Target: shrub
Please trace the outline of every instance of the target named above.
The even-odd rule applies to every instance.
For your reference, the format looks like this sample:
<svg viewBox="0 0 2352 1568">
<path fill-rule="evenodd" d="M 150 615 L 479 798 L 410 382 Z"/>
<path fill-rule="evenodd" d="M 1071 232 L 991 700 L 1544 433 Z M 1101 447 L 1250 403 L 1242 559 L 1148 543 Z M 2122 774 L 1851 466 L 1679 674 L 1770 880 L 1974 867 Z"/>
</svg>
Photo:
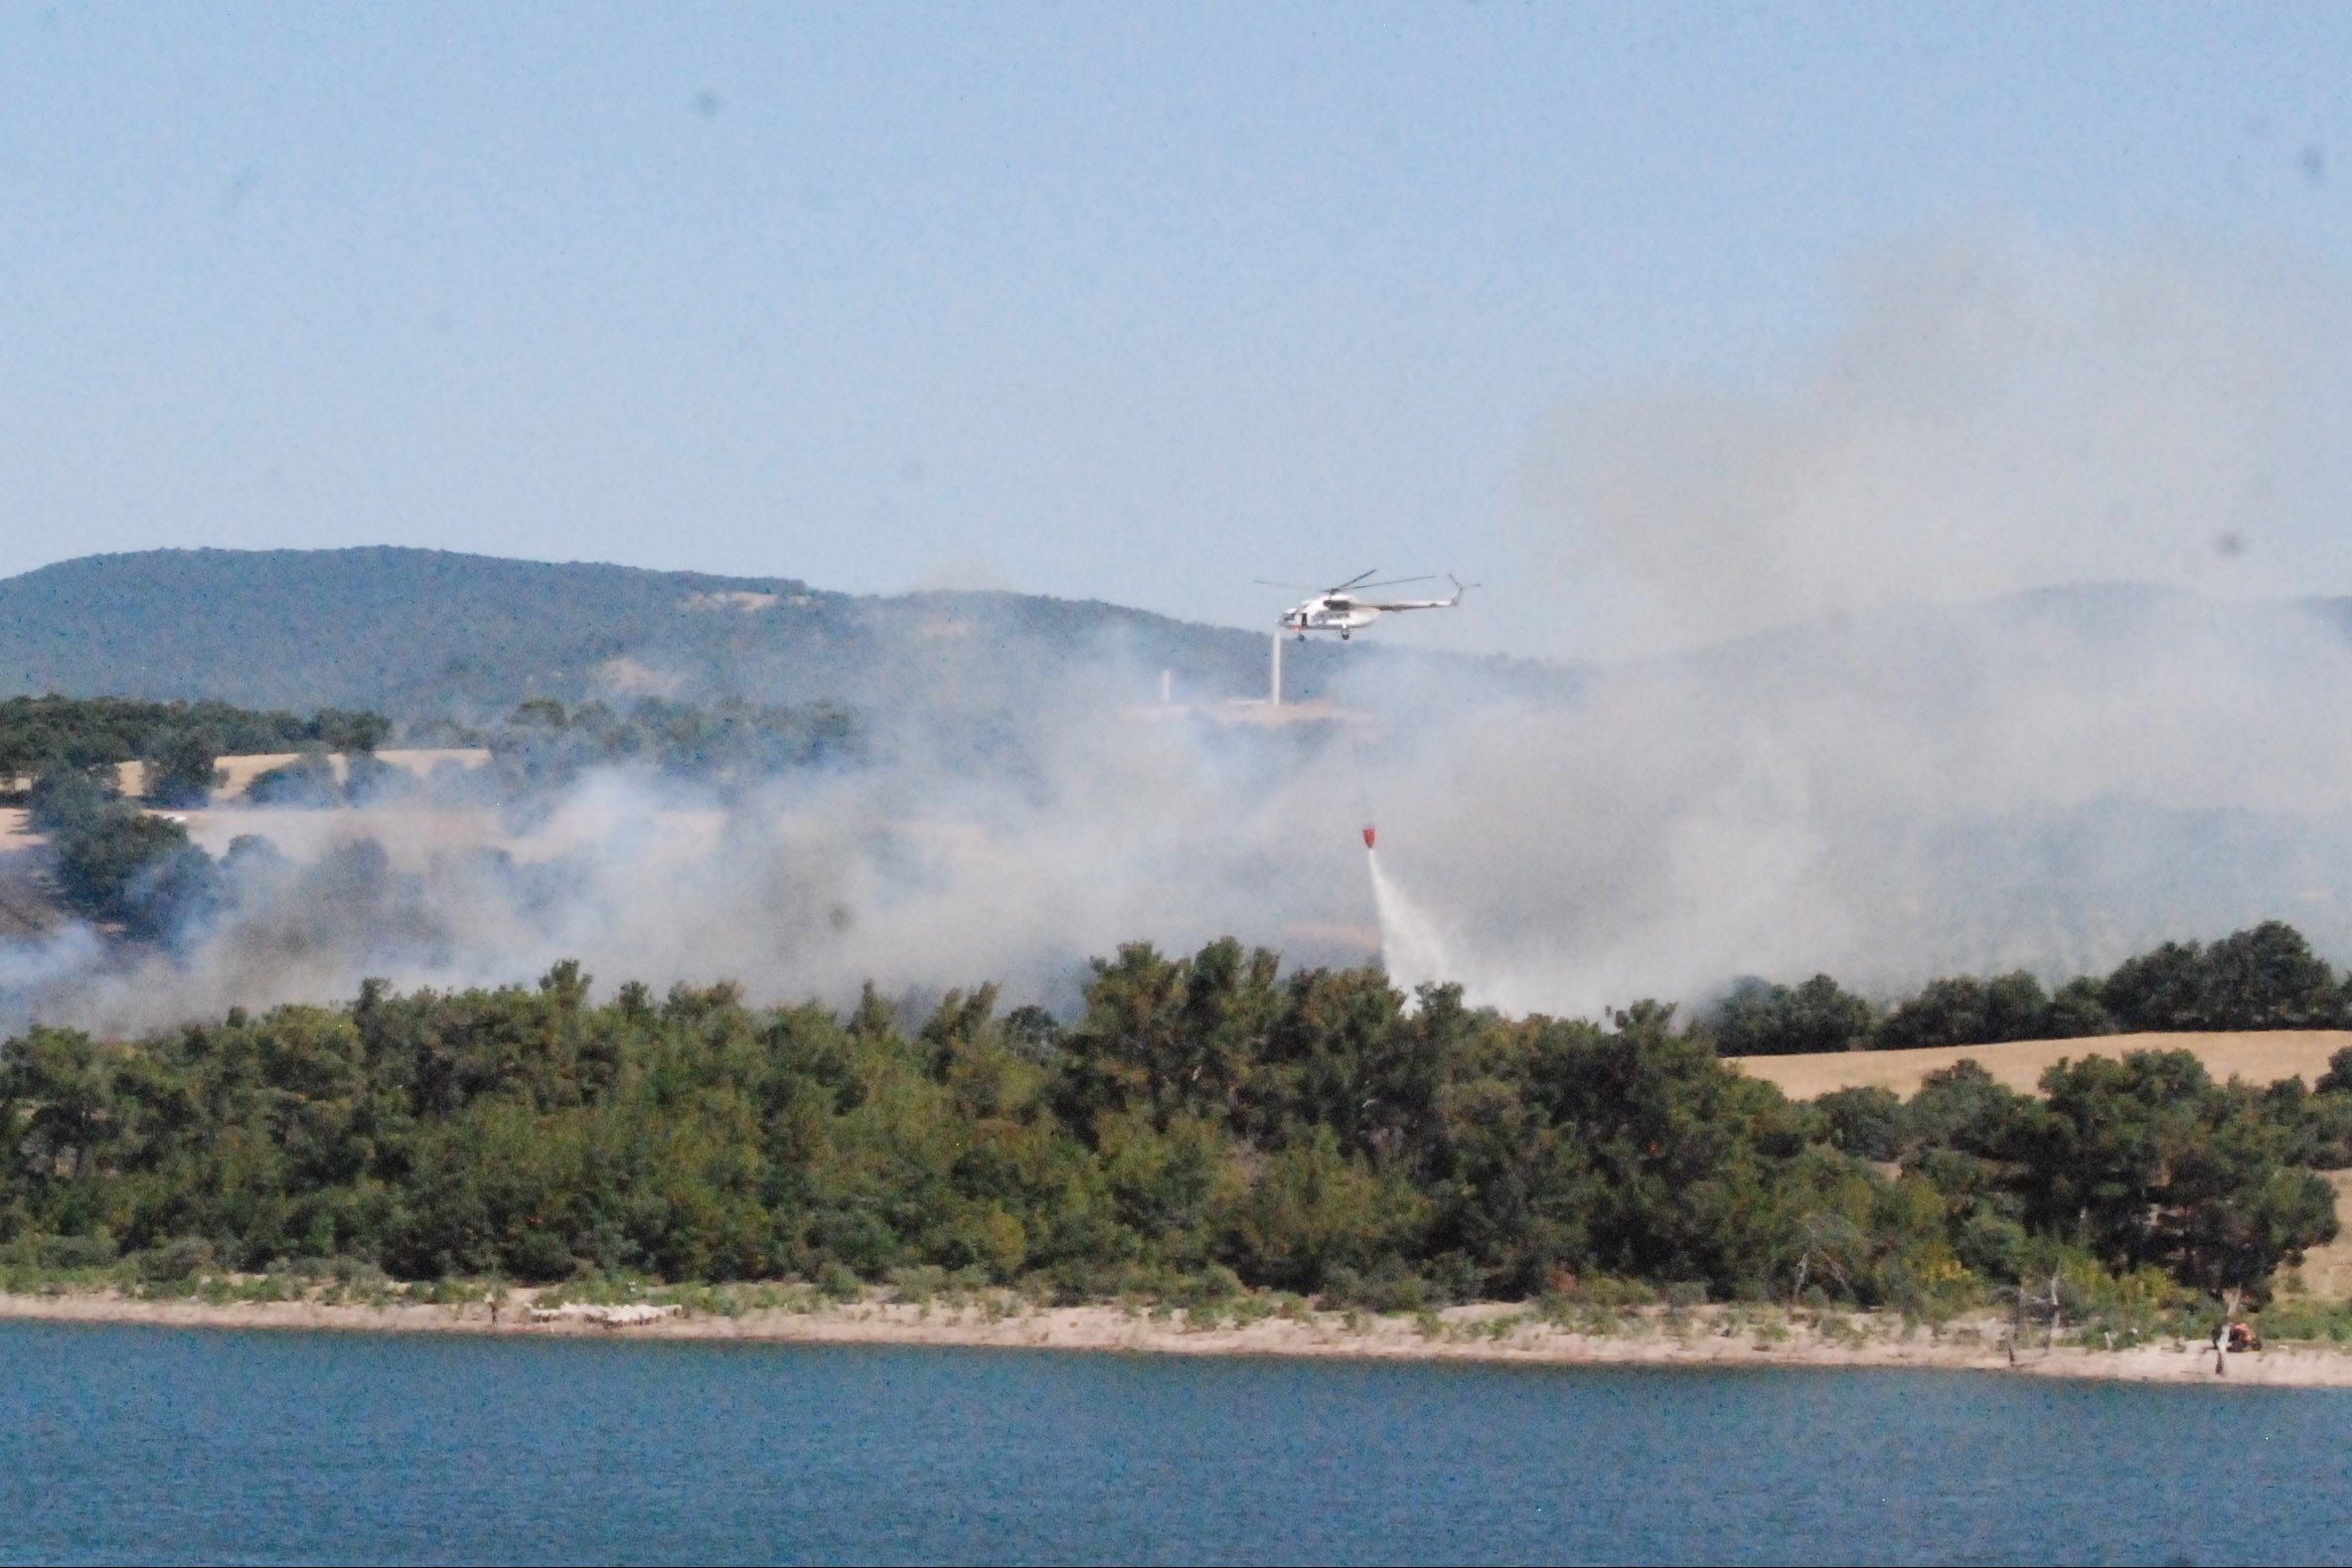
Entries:
<svg viewBox="0 0 2352 1568">
<path fill-rule="evenodd" d="M 1856 1087 L 1826 1093 L 1812 1102 L 1825 1121 L 1831 1145 L 1864 1160 L 1886 1162 L 1898 1159 L 1909 1132 L 1909 1119 L 1902 1099 L 1890 1090 L 1877 1087 Z"/>
<path fill-rule="evenodd" d="M 214 1266 L 214 1250 L 209 1242 L 193 1237 L 182 1237 L 135 1255 L 130 1259 L 138 1278 L 150 1283 L 169 1284 L 184 1282 Z"/>
</svg>

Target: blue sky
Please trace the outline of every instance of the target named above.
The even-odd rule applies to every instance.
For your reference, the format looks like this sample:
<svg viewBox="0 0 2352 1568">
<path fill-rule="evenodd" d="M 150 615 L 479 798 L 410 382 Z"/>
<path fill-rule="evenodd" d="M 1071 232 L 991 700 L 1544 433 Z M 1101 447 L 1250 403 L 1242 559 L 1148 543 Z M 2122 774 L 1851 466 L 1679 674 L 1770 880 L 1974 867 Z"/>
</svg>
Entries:
<svg viewBox="0 0 2352 1568">
<path fill-rule="evenodd" d="M 196 6 L 0 8 L 0 573 L 99 550 L 384 543 L 799 577 L 836 588 L 1001 584 L 1245 623 L 1281 607 L 1249 579 L 1448 566 L 1484 580 L 1483 609 L 1410 634 L 1466 647 L 1572 653 L 1601 646 L 1623 553 L 1589 525 L 1595 471 L 1646 498 L 1714 441 L 1722 404 L 1811 421 L 1857 335 L 1880 354 L 1946 305 L 1885 303 L 1915 257 L 1965 254 L 2039 301 L 2002 376 L 2040 386 L 2054 355 L 2140 365 L 2143 354 L 2065 348 L 2089 318 L 2138 343 L 2211 305 L 2227 321 L 2180 353 L 2237 365 L 2211 396 L 2098 438 L 2111 469 L 2256 383 L 2283 407 L 2322 406 L 2352 364 L 2333 315 L 2352 248 L 2352 6 Z M 2333 471 L 2234 448 L 2209 454 L 2216 494 L 2285 495 L 2248 525 L 2273 581 L 2352 592 Z M 2152 267 L 2193 278 L 2135 316 L 2107 309 Z M 2019 571 L 2099 571 L 2101 542 Z M 1720 528 L 1761 530 L 1727 479 Z M 1933 472 L 1901 501 L 1936 508 L 1955 488 Z M 1847 411 L 1813 449 L 1868 441 Z M 1647 582 L 1660 601 L 1689 597 L 1669 572 Z M 1579 479 L 1550 485 L 1564 441 Z"/>
</svg>

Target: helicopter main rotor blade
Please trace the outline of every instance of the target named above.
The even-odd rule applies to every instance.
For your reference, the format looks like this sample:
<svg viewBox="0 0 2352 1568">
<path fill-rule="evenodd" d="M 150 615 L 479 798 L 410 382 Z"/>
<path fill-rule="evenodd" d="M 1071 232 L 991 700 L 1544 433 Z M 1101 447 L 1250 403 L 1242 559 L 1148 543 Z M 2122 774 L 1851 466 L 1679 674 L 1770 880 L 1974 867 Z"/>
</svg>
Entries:
<svg viewBox="0 0 2352 1568">
<path fill-rule="evenodd" d="M 1427 574 L 1391 579 L 1368 580 L 1378 568 L 1371 568 L 1341 583 L 1326 587 L 1272 579 L 1252 579 L 1255 584 L 1330 595 L 1338 594 L 1354 590 L 1434 580 L 1435 574 Z"/>
</svg>

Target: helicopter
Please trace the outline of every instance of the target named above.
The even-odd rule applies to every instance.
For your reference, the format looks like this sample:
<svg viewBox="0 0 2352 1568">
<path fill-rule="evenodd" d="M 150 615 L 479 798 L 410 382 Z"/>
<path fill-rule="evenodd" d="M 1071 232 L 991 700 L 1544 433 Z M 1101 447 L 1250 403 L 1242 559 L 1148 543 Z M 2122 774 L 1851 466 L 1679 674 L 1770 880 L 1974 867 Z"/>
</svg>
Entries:
<svg viewBox="0 0 2352 1568">
<path fill-rule="evenodd" d="M 1444 599 L 1396 601 L 1372 601 L 1354 596 L 1367 589 L 1431 580 L 1428 576 L 1368 581 L 1378 568 L 1369 569 L 1337 585 L 1323 589 L 1286 612 L 1281 623 L 1284 630 L 1296 633 L 1299 641 L 1305 641 L 1309 632 L 1336 632 L 1343 641 L 1349 639 L 1353 631 L 1368 626 L 1384 613 L 1423 609 L 1450 608 L 1459 604 L 1467 585 L 1448 573 L 1447 579 L 1454 584 L 1454 594 Z M 1293 588 L 1307 585 L 1257 579 L 1262 585 Z"/>
</svg>

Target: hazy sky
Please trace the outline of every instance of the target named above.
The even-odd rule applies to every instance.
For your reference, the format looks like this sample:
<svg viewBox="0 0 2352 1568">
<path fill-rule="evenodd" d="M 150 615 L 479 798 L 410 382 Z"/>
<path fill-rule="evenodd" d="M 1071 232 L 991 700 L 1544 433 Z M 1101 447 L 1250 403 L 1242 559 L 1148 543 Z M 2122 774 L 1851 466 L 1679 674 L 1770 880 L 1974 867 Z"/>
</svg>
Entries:
<svg viewBox="0 0 2352 1568">
<path fill-rule="evenodd" d="M 1746 578 L 1691 566 L 1786 538 L 1757 620 L 1918 583 L 2241 570 L 2248 582 L 2352 591 L 2346 484 L 2294 420 L 2352 383 L 2339 306 L 2352 253 L 2352 6 L 8 6 L 0 10 L 0 573 L 103 549 L 387 544 L 800 577 L 834 588 L 1002 585 L 1246 623 L 1281 606 L 1249 578 L 1448 566 L 1486 582 L 1482 609 L 1410 631 L 1463 646 L 1567 652 L 1605 642 L 1622 573 L 1715 629 L 1738 629 Z M 1859 540 L 1918 516 L 1930 545 L 1883 567 Z M 2109 530 L 2046 550 L 2052 495 Z M 1851 549 L 1856 568 L 1815 588 L 1804 552 Z M 1936 407 L 1889 436 L 1883 411 L 1928 386 Z M 2010 515 L 2003 549 L 1969 551 L 1985 509 Z"/>
</svg>

